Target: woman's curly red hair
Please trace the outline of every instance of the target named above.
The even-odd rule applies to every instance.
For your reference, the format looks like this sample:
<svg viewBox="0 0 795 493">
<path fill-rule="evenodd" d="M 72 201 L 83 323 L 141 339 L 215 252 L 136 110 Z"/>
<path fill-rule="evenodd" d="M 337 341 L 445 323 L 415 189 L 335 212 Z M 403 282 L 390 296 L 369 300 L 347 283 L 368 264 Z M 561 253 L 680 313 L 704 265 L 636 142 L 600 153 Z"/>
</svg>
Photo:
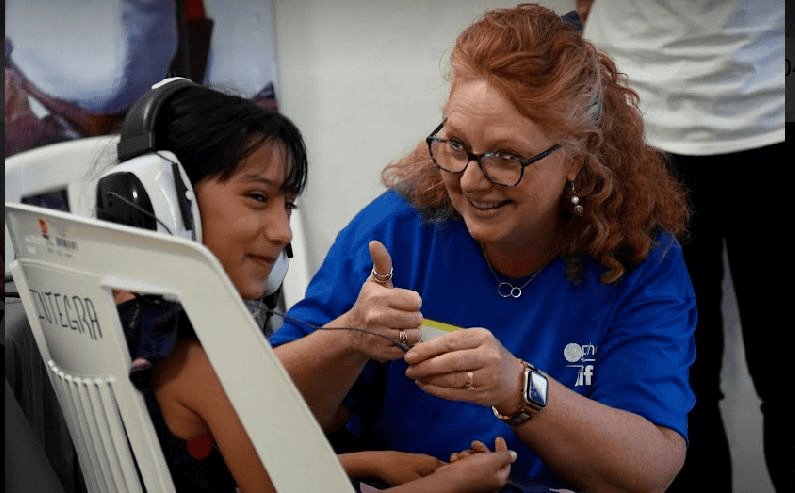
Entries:
<svg viewBox="0 0 795 493">
<path fill-rule="evenodd" d="M 663 154 L 646 144 L 637 94 L 627 87 L 625 77 L 619 73 L 613 61 L 584 39 L 576 28 L 548 9 L 537 5 L 521 5 L 515 8 L 489 11 L 458 36 L 451 58 L 453 91 L 459 79 L 485 79 L 513 102 L 517 109 L 562 144 L 570 157 L 583 163 L 581 169 L 573 183 L 585 212 L 581 217 L 573 213 L 569 194 L 562 190 L 560 207 L 561 221 L 560 252 L 569 262 L 569 273 L 575 280 L 578 276 L 580 255 L 590 256 L 607 268 L 601 279 L 608 284 L 619 279 L 627 268 L 637 264 L 647 256 L 659 231 L 666 230 L 678 236 L 685 232 L 688 214 L 686 193 L 667 168 Z M 387 166 L 383 173 L 384 184 L 402 194 L 416 207 L 432 218 L 445 218 L 455 214 L 438 170 L 431 159 L 427 148 L 423 142 L 403 159 Z"/>
</svg>

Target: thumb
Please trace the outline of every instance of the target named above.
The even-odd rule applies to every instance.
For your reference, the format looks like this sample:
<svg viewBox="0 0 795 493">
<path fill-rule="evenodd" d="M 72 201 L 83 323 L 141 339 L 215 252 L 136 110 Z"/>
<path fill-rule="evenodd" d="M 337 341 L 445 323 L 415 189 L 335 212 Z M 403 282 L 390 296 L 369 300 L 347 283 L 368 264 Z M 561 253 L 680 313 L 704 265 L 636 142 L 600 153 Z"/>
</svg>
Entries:
<svg viewBox="0 0 795 493">
<path fill-rule="evenodd" d="M 378 283 L 390 288 L 393 287 L 392 278 L 392 260 L 385 246 L 380 241 L 369 241 L 369 251 L 373 264 L 374 275 L 372 273 L 368 280 Z"/>
</svg>

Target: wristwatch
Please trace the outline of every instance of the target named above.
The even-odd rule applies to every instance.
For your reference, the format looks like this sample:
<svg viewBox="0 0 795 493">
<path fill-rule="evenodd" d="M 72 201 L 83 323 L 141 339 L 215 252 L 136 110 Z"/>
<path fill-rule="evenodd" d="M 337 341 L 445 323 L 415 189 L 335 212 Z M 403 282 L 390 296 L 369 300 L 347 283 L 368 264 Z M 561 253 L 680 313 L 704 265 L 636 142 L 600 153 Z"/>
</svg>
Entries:
<svg viewBox="0 0 795 493">
<path fill-rule="evenodd" d="M 497 418 L 507 423 L 511 426 L 517 426 L 524 423 L 532 418 L 540 412 L 546 406 L 548 398 L 548 379 L 545 374 L 526 361 L 522 360 L 521 361 L 525 368 L 524 373 L 524 382 L 522 392 L 522 408 L 519 413 L 512 416 L 507 416 L 500 414 L 496 408 L 492 405 L 492 411 Z"/>
</svg>

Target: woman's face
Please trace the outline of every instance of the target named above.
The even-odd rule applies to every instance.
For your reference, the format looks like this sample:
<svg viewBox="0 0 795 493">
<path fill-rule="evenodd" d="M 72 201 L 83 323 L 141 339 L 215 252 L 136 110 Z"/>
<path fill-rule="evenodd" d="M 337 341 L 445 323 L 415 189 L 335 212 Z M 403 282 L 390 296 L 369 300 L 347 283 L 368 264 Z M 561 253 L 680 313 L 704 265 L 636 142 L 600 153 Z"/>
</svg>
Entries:
<svg viewBox="0 0 795 493">
<path fill-rule="evenodd" d="M 244 159 L 243 163 L 227 181 L 221 181 L 216 177 L 207 178 L 197 183 L 194 187 L 201 215 L 204 243 L 219 260 L 243 299 L 257 299 L 264 293 L 267 279 L 279 254 L 292 238 L 289 222 L 294 196 L 281 189 L 286 178 L 285 153 L 283 146 L 267 142 Z"/>
<path fill-rule="evenodd" d="M 521 181 L 513 188 L 498 186 L 486 179 L 476 162 L 471 161 L 463 173 L 458 175 L 440 171 L 454 208 L 461 214 L 472 237 L 487 247 L 494 247 L 509 251 L 531 248 L 548 247 L 557 226 L 559 201 L 566 185 L 567 177 L 574 178 L 576 171 L 561 149 L 526 167 Z M 540 126 L 518 112 L 510 101 L 484 80 L 456 80 L 446 105 L 446 123 L 438 135 L 459 142 L 472 153 L 479 154 L 490 151 L 509 153 L 523 160 L 547 149 L 556 143 L 547 136 Z"/>
</svg>

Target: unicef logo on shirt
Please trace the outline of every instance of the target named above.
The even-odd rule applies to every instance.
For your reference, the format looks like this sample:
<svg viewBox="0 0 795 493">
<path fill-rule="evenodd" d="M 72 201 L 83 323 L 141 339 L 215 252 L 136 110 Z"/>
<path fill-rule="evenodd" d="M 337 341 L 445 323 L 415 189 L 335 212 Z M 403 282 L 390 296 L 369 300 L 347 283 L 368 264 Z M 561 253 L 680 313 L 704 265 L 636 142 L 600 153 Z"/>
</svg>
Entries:
<svg viewBox="0 0 795 493">
<path fill-rule="evenodd" d="M 578 375 L 575 383 L 575 387 L 586 386 L 591 386 L 594 372 L 594 365 L 596 358 L 597 346 L 590 343 L 582 345 L 574 342 L 566 344 L 563 352 L 565 360 L 571 364 L 565 365 L 570 368 L 578 368 Z"/>
</svg>

